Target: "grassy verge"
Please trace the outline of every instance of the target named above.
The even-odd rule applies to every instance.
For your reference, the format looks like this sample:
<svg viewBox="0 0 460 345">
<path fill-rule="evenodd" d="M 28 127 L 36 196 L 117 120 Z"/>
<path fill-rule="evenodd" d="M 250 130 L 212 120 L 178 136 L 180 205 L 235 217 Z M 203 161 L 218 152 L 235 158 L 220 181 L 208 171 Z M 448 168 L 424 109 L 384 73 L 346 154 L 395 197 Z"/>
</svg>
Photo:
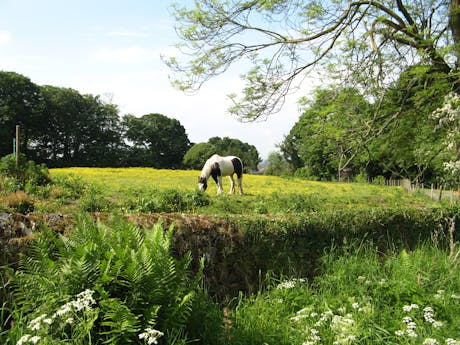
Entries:
<svg viewBox="0 0 460 345">
<path fill-rule="evenodd" d="M 259 293 L 250 297 L 241 297 L 232 312 L 226 344 L 399 344 L 460 344 L 460 268 L 458 260 L 431 245 L 423 245 L 413 251 L 405 251 L 383 254 L 373 248 L 361 246 L 345 253 L 337 247 L 323 256 L 321 274 L 311 282 L 303 279 L 285 280 L 273 285 L 269 291 Z"/>
</svg>

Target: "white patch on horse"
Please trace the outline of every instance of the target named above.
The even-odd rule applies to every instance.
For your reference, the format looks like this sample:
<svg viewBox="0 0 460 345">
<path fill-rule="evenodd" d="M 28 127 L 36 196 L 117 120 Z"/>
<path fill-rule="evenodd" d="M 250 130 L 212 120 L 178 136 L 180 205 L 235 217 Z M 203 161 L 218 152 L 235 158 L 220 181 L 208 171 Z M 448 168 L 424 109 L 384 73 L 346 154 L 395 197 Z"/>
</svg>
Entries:
<svg viewBox="0 0 460 345">
<path fill-rule="evenodd" d="M 222 183 L 222 176 L 228 176 L 230 180 L 230 189 L 229 193 L 233 194 L 235 191 L 235 183 L 233 177 L 235 173 L 237 176 L 237 182 L 239 194 L 243 194 L 242 184 L 243 166 L 241 159 L 235 156 L 230 156 L 222 157 L 216 154 L 208 159 L 204 165 L 198 180 L 198 188 L 201 190 L 206 190 L 207 186 L 207 181 L 211 175 L 212 176 L 217 185 L 217 192 L 218 194 L 223 192 Z"/>
</svg>

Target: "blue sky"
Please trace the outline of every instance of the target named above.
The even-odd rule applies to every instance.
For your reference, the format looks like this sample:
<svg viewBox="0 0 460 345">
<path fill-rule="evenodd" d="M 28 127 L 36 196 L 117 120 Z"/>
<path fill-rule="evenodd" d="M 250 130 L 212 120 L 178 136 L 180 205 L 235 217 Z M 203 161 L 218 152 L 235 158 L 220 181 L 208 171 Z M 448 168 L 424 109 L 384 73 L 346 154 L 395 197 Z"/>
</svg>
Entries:
<svg viewBox="0 0 460 345">
<path fill-rule="evenodd" d="M 281 112 L 273 115 L 266 121 L 255 123 L 241 123 L 226 112 L 230 104 L 227 95 L 238 91 L 242 85 L 238 75 L 245 71 L 231 71 L 209 82 L 196 95 L 188 96 L 174 89 L 168 81 L 169 69 L 161 60 L 160 55 L 171 55 L 178 40 L 174 30 L 174 20 L 170 14 L 170 0 L 135 0 L 131 1 L 103 0 L 0 0 L 0 70 L 17 72 L 28 77 L 36 84 L 73 88 L 82 93 L 101 95 L 119 106 L 121 115 L 129 113 L 139 116 L 150 113 L 159 113 L 178 119 L 185 128 L 190 140 L 195 143 L 204 142 L 214 136 L 235 138 L 256 146 L 262 158 L 266 158 L 283 139 L 298 119 L 298 111 L 296 101 L 303 94 L 296 94 L 290 97 Z"/>
</svg>

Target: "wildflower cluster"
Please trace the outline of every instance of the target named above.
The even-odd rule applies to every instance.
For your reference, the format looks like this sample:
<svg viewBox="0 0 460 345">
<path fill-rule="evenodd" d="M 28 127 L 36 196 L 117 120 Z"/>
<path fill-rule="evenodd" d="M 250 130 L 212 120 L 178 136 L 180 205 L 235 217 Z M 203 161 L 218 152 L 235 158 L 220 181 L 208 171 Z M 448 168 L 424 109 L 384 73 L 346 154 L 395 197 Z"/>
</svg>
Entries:
<svg viewBox="0 0 460 345">
<path fill-rule="evenodd" d="M 420 333 L 427 333 L 432 334 L 435 330 L 443 327 L 443 322 L 436 320 L 434 308 L 430 306 L 423 308 L 423 314 L 421 314 L 419 305 L 415 304 L 402 306 L 403 311 L 408 314 L 403 317 L 402 321 L 405 326 L 401 329 L 396 331 L 395 335 L 399 337 L 406 337 L 414 339 L 419 337 Z M 427 338 L 424 339 L 423 344 L 428 345 L 436 345 L 441 343 L 435 338 Z M 460 345 L 459 341 L 450 338 L 445 340 L 446 344 L 451 345 Z M 437 292 L 438 296 L 445 293 L 441 290 Z"/>
<path fill-rule="evenodd" d="M 40 335 L 25 334 L 17 341 L 16 345 L 31 344 L 37 344 L 37 343 L 50 335 L 50 326 L 55 325 L 59 328 L 68 324 L 71 325 L 75 324 L 74 316 L 79 312 L 85 313 L 93 310 L 92 306 L 96 303 L 93 297 L 94 291 L 88 289 L 76 295 L 76 299 L 65 304 L 49 317 L 47 314 L 42 314 L 29 322 L 27 327 L 30 331 L 39 333 Z"/>
<path fill-rule="evenodd" d="M 357 339 L 356 333 L 357 327 L 352 313 L 347 311 L 345 307 L 340 308 L 335 312 L 329 309 L 320 314 L 314 311 L 312 307 L 308 307 L 298 311 L 290 320 L 297 323 L 302 322 L 306 323 L 305 331 L 304 335 L 306 338 L 302 345 L 312 345 L 325 343 L 328 340 L 332 340 L 334 345 L 349 344 L 353 342 Z M 368 311 L 369 308 L 361 308 L 358 303 L 355 302 L 352 307 L 353 308 L 362 312 Z"/>
<path fill-rule="evenodd" d="M 294 279 L 284 281 L 280 283 L 277 285 L 277 289 L 290 289 L 294 288 L 299 285 L 304 284 L 308 281 L 307 280 L 302 278 L 296 279 L 297 278 L 292 278 Z"/>
<path fill-rule="evenodd" d="M 158 344 L 158 339 L 164 335 L 164 333 L 160 331 L 150 328 L 148 328 L 144 330 L 144 332 L 139 334 L 139 339 L 144 339 L 145 343 L 149 345 L 154 344 Z"/>
</svg>

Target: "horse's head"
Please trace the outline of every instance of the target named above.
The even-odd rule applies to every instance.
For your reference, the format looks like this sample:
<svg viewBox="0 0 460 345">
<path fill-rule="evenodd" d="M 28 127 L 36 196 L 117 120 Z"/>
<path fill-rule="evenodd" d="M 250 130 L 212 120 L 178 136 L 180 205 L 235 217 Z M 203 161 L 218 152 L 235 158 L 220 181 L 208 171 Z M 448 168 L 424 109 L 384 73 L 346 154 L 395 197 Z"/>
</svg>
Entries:
<svg viewBox="0 0 460 345">
<path fill-rule="evenodd" d="M 198 189 L 201 190 L 206 190 L 207 188 L 207 179 L 204 177 L 200 176 L 199 178 L 198 176 Z"/>
</svg>

